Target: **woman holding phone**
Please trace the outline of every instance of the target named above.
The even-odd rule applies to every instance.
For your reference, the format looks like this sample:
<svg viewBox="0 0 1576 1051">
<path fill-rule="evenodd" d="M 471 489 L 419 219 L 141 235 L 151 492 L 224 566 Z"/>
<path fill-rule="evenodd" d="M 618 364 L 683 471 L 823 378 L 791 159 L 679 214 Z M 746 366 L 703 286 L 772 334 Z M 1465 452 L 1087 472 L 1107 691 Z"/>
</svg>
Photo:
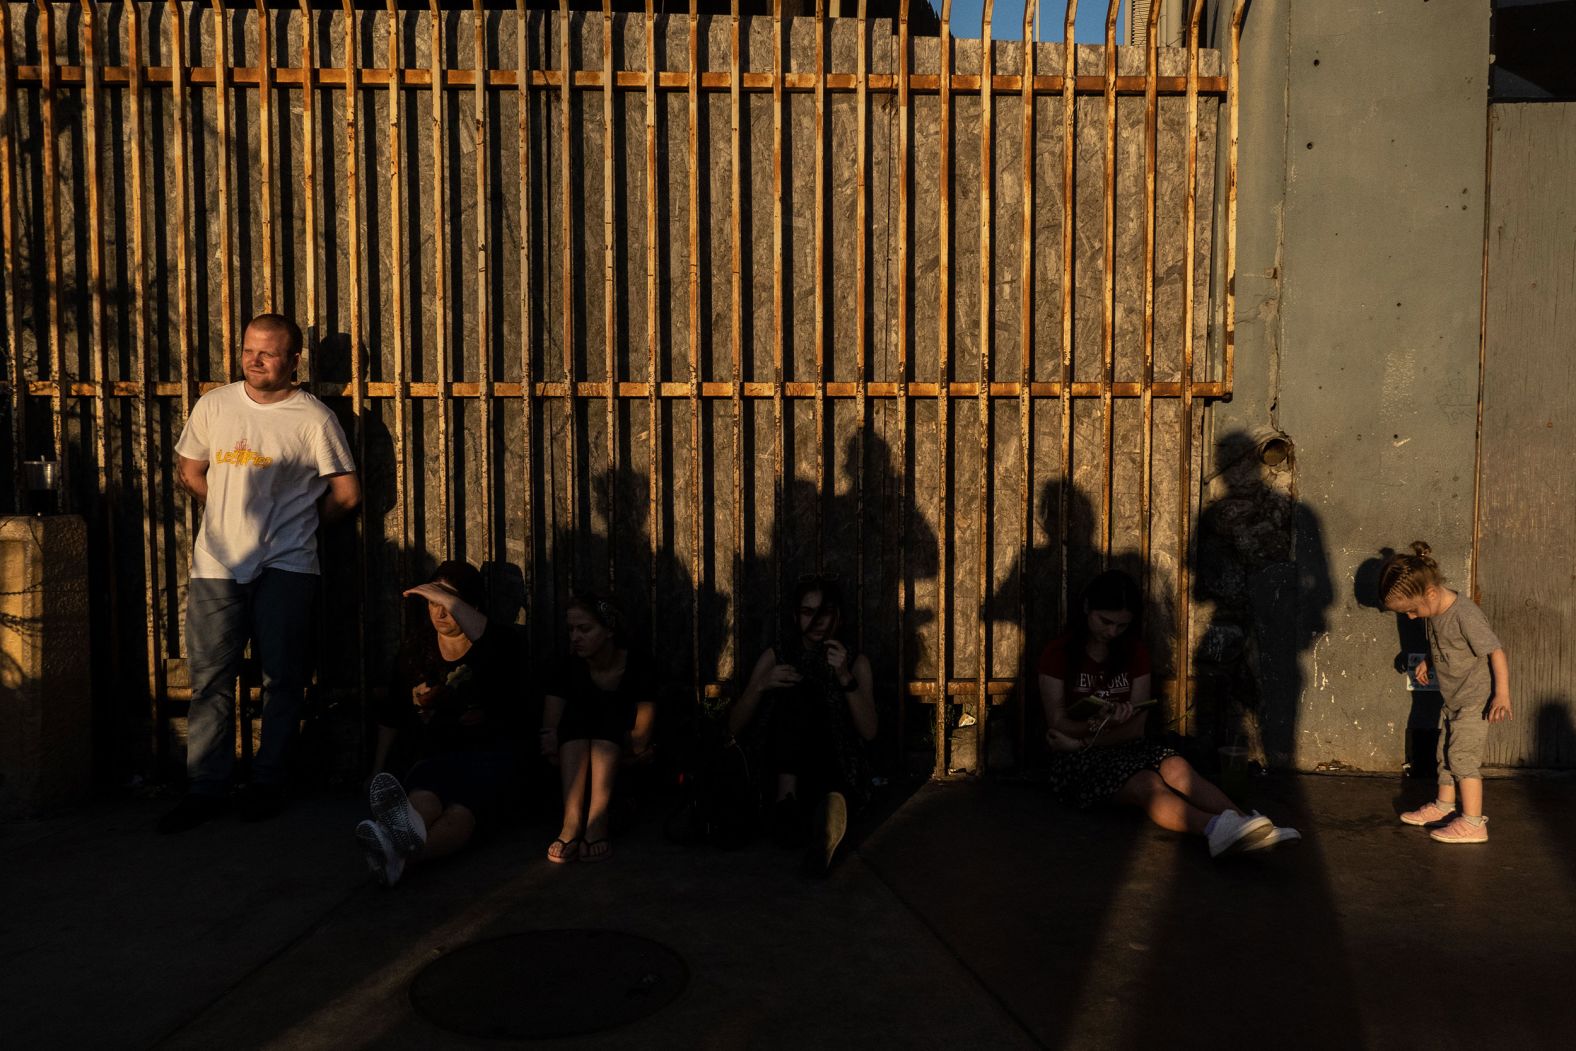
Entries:
<svg viewBox="0 0 1576 1051">
<path fill-rule="evenodd" d="M 1145 737 L 1146 720 L 1153 701 L 1150 656 L 1141 639 L 1142 594 L 1136 582 L 1121 571 L 1111 570 L 1096 576 L 1083 591 L 1065 632 L 1046 646 L 1038 663 L 1038 684 L 1047 723 L 1046 739 L 1052 750 L 1050 782 L 1054 790 L 1083 809 L 1105 801 L 1141 808 L 1156 825 L 1169 830 L 1205 836 L 1212 857 L 1266 849 L 1301 838 L 1296 829 L 1278 828 L 1258 813 L 1245 814 L 1173 749 Z"/>
</svg>

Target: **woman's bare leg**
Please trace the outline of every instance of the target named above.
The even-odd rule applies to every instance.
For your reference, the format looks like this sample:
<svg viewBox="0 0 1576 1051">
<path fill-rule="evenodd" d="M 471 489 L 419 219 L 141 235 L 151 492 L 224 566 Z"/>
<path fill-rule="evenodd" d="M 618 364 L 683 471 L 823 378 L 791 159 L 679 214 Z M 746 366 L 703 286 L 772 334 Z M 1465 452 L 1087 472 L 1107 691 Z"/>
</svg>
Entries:
<svg viewBox="0 0 1576 1051">
<path fill-rule="evenodd" d="M 1202 835 L 1213 815 L 1198 808 L 1171 789 L 1158 773 L 1146 770 L 1134 775 L 1118 791 L 1114 797 L 1116 802 L 1136 807 L 1144 811 L 1153 823 L 1167 830 Z"/>
<path fill-rule="evenodd" d="M 461 805 L 443 806 L 439 797 L 427 791 L 418 791 L 410 797 L 411 803 L 422 815 L 427 827 L 427 839 L 424 845 L 410 860 L 430 861 L 454 853 L 466 845 L 475 831 L 476 819 L 473 812 Z M 437 813 L 429 816 L 430 809 L 436 809 Z"/>
<path fill-rule="evenodd" d="M 620 746 L 615 742 L 597 740 L 590 742 L 590 803 L 584 827 L 587 841 L 605 840 L 608 835 L 608 812 L 621 751 Z"/>
<path fill-rule="evenodd" d="M 559 747 L 559 759 L 564 805 L 563 820 L 559 837 L 566 842 L 584 835 L 586 828 L 585 804 L 591 755 L 591 742 L 582 739 L 564 742 Z"/>
<path fill-rule="evenodd" d="M 1160 777 L 1170 789 L 1185 797 L 1199 809 L 1207 812 L 1211 815 L 1229 811 L 1240 812 L 1237 806 L 1217 787 L 1200 774 L 1180 755 L 1172 755 L 1163 760 L 1158 771 Z"/>
</svg>

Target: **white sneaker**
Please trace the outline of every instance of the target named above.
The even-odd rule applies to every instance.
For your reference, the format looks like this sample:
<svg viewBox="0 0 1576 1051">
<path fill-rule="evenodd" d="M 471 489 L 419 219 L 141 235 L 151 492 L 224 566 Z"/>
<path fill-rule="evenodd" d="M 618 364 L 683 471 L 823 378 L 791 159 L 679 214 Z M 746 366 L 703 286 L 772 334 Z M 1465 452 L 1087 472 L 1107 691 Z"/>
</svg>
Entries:
<svg viewBox="0 0 1576 1051">
<path fill-rule="evenodd" d="M 1274 826 L 1270 835 L 1243 848 L 1244 851 L 1255 851 L 1272 849 L 1278 846 L 1296 843 L 1302 839 L 1300 832 L 1294 828 Z M 1256 811 L 1252 811 L 1250 817 L 1263 817 Z"/>
<path fill-rule="evenodd" d="M 386 887 L 393 887 L 402 877 L 405 859 L 395 847 L 386 829 L 376 821 L 364 820 L 356 826 L 355 835 L 369 869 L 380 884 Z"/>
<path fill-rule="evenodd" d="M 405 792 L 395 777 L 383 771 L 373 778 L 369 787 L 369 804 L 374 820 L 385 829 L 395 849 L 402 855 L 407 856 L 416 852 L 425 844 L 427 832 L 424 820 L 409 802 Z"/>
<path fill-rule="evenodd" d="M 1227 811 L 1215 816 L 1206 834 L 1212 859 L 1253 849 L 1275 833 L 1275 827 L 1268 818 L 1261 816 L 1245 816 L 1232 811 Z"/>
</svg>

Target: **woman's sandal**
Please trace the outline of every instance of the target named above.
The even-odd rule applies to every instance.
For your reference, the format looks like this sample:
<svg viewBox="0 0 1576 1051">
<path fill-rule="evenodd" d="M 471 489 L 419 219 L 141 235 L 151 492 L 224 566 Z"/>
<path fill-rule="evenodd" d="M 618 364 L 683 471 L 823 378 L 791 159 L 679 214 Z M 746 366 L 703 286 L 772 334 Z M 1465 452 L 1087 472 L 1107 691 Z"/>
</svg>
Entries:
<svg viewBox="0 0 1576 1051">
<path fill-rule="evenodd" d="M 590 863 L 603 861 L 611 857 L 612 849 L 610 841 L 606 838 L 597 840 L 585 840 L 580 858 L 583 862 Z"/>
<path fill-rule="evenodd" d="M 582 837 L 574 837 L 567 840 L 560 838 L 554 840 L 547 849 L 546 857 L 549 862 L 560 864 L 573 862 L 581 859 L 583 841 Z M 560 848 L 558 853 L 554 853 L 554 847 Z"/>
</svg>

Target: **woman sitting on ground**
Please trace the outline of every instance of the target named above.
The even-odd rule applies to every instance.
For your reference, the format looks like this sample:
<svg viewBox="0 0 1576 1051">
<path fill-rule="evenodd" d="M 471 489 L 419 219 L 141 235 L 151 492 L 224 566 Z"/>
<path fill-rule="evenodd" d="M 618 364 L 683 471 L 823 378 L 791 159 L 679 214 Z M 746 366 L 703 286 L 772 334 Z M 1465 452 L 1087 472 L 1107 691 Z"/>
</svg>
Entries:
<svg viewBox="0 0 1576 1051">
<path fill-rule="evenodd" d="M 1152 687 L 1150 656 L 1139 636 L 1143 599 L 1137 584 L 1121 571 L 1101 573 L 1085 589 L 1065 633 L 1045 647 L 1038 666 L 1038 680 L 1052 754 L 1050 784 L 1060 794 L 1084 808 L 1107 800 L 1143 809 L 1153 823 L 1165 829 L 1205 836 L 1212 857 L 1267 848 L 1301 839 L 1296 829 L 1278 828 L 1258 813 L 1245 814 L 1173 749 L 1144 737 Z"/>
<path fill-rule="evenodd" d="M 355 832 L 372 872 L 386 887 L 396 884 L 408 864 L 449 855 L 468 844 L 479 825 L 491 823 L 516 789 L 525 692 L 510 658 L 518 650 L 506 626 L 490 622 L 481 609 L 485 602 L 482 575 L 467 562 L 451 561 L 440 565 L 429 582 L 404 591 L 404 596 L 425 601 L 421 615 L 412 617 L 398 656 L 396 680 L 377 715 L 379 730 L 368 796 L 374 819 L 359 823 Z M 396 744 L 417 757 L 402 782 L 387 770 Z"/>
<path fill-rule="evenodd" d="M 610 856 L 609 807 L 620 759 L 639 762 L 650 759 L 657 692 L 655 667 L 648 655 L 624 645 L 621 613 L 611 600 L 592 595 L 571 598 L 566 614 L 571 652 L 549 679 L 544 704 L 540 751 L 560 766 L 564 805 L 560 834 L 546 849 L 549 862 L 600 861 Z"/>
<path fill-rule="evenodd" d="M 755 664 L 747 686 L 729 710 L 729 729 L 737 736 L 753 733 L 760 742 L 775 788 L 774 827 L 780 841 L 802 843 L 808 826 L 807 870 L 824 875 L 845 832 L 849 807 L 865 802 L 871 782 L 862 746 L 877 735 L 877 718 L 870 665 L 864 654 L 854 655 L 838 636 L 842 621 L 842 593 L 836 579 L 815 576 L 802 581 L 795 590 L 791 612 L 795 623 L 785 642 L 764 652 Z"/>
</svg>

